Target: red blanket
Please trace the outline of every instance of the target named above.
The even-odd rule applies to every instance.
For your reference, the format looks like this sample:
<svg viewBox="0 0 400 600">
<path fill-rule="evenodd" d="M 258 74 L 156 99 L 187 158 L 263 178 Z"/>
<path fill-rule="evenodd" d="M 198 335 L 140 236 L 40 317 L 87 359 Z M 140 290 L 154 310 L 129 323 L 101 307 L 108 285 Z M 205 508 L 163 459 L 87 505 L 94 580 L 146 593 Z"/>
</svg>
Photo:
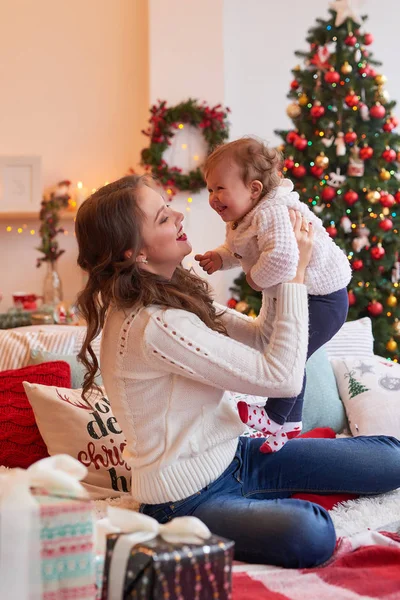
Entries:
<svg viewBox="0 0 400 600">
<path fill-rule="evenodd" d="M 330 561 L 321 567 L 313 569 L 286 569 L 268 566 L 248 565 L 234 565 L 233 582 L 233 600 L 247 600 L 251 599 L 264 600 L 366 600 L 378 599 L 383 600 L 400 600 L 400 535 L 367 531 L 348 538 L 339 539 L 334 555 Z"/>
</svg>

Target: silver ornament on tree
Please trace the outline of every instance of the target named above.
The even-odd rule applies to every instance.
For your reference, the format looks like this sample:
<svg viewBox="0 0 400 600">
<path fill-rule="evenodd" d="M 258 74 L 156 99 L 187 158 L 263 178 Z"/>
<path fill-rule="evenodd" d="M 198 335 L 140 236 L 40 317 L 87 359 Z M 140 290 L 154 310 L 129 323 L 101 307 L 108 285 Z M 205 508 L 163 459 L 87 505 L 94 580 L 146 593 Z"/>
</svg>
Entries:
<svg viewBox="0 0 400 600">
<path fill-rule="evenodd" d="M 345 156 L 346 154 L 346 146 L 344 138 L 344 133 L 342 132 L 338 132 L 335 140 L 334 143 L 336 147 L 336 155 L 339 156 Z"/>
<path fill-rule="evenodd" d="M 370 231 L 367 227 L 358 226 L 356 229 L 356 236 L 352 242 L 352 247 L 355 252 L 358 253 L 364 248 L 370 246 L 369 237 Z"/>
<path fill-rule="evenodd" d="M 349 217 L 345 216 L 343 216 L 340 221 L 340 224 L 343 230 L 346 234 L 349 234 L 352 230 L 352 222 Z"/>
<path fill-rule="evenodd" d="M 332 172 L 329 174 L 329 178 L 327 182 L 327 185 L 336 189 L 337 189 L 343 186 L 346 181 L 346 176 L 341 174 L 340 170 L 341 169 L 337 167 L 336 172 Z"/>
<path fill-rule="evenodd" d="M 394 265 L 392 269 L 391 278 L 392 283 L 398 283 L 400 280 L 400 267 L 399 256 L 398 252 L 396 252 L 395 257 L 395 261 Z"/>
</svg>

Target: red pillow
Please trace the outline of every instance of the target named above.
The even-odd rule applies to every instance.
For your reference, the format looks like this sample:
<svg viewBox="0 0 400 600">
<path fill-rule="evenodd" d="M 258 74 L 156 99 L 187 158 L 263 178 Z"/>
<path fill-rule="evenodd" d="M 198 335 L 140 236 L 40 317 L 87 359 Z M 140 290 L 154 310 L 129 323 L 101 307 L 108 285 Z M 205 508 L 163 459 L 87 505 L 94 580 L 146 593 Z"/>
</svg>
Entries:
<svg viewBox="0 0 400 600">
<path fill-rule="evenodd" d="M 18 467 L 26 468 L 38 460 L 49 456 L 44 442 L 37 427 L 33 411 L 25 393 L 22 382 L 27 381 L 31 383 L 71 388 L 71 375 L 69 363 L 59 361 L 54 361 L 12 370 L 0 372 L 0 465 L 12 468 Z"/>
<path fill-rule="evenodd" d="M 298 493 L 291 496 L 294 498 L 305 500 L 318 504 L 327 510 L 331 510 L 338 503 L 357 498 L 359 497 L 359 495 L 347 493 L 345 494 L 329 494 L 323 495 L 307 493 Z M 326 427 L 327 428 L 317 428 L 299 436 L 299 437 L 310 438 L 335 438 L 336 436 L 335 432 L 330 428 Z"/>
</svg>

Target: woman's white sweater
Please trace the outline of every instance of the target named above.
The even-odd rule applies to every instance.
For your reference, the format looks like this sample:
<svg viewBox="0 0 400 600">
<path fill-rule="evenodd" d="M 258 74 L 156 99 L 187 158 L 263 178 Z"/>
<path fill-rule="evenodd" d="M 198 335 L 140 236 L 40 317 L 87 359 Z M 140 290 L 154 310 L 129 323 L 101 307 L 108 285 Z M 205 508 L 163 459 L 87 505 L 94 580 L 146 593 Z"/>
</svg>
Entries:
<svg viewBox="0 0 400 600">
<path fill-rule="evenodd" d="M 302 387 L 308 336 L 307 287 L 297 284 L 278 285 L 276 300 L 266 297 L 259 318 L 251 319 L 227 308 L 222 318 L 230 337 L 212 331 L 196 315 L 183 310 L 155 307 L 137 307 L 131 311 L 111 310 L 104 326 L 101 350 L 101 368 L 104 384 L 115 415 L 126 437 L 124 457 L 132 468 L 132 495 L 138 502 L 154 504 L 183 499 L 197 492 L 220 476 L 234 458 L 239 436 L 245 428 L 229 400 L 230 394 L 226 390 L 260 396 L 296 396 Z"/>
</svg>

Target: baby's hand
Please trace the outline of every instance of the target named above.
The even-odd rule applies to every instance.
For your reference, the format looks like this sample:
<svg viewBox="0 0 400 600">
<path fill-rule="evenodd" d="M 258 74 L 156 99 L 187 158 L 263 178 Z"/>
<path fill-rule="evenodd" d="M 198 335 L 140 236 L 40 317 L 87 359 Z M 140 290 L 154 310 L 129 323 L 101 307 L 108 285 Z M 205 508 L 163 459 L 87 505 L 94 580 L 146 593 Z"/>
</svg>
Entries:
<svg viewBox="0 0 400 600">
<path fill-rule="evenodd" d="M 195 255 L 195 260 L 197 260 L 204 271 L 205 271 L 209 274 L 212 274 L 222 268 L 222 260 L 220 256 L 217 252 L 213 251 L 209 251 L 202 255 L 200 254 Z"/>
<path fill-rule="evenodd" d="M 249 273 L 247 273 L 246 276 L 246 280 L 248 284 L 253 290 L 258 291 L 262 291 L 262 288 L 258 287 L 252 279 Z"/>
</svg>

